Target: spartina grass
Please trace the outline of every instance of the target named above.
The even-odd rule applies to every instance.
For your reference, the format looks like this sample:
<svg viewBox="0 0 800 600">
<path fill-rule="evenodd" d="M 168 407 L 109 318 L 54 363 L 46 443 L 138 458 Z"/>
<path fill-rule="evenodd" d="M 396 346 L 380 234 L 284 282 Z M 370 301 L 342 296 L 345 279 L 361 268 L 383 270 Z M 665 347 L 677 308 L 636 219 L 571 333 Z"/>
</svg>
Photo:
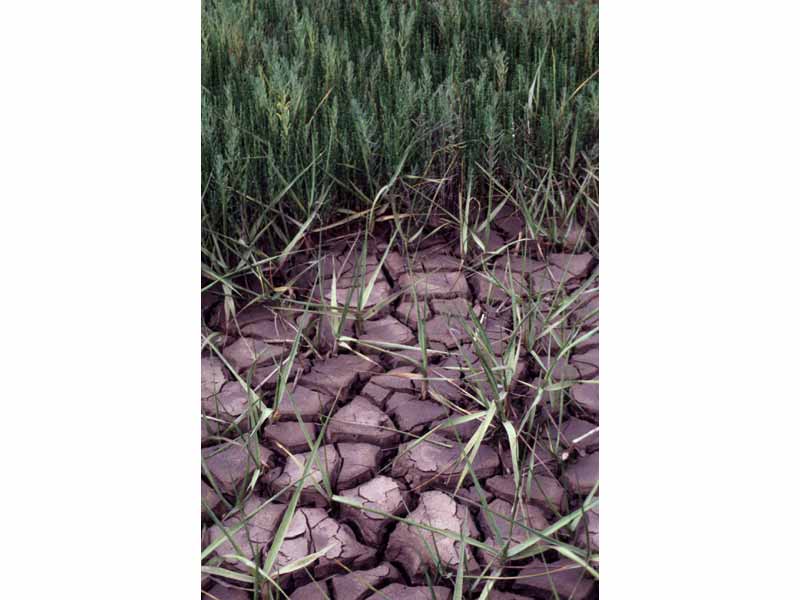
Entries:
<svg viewBox="0 0 800 600">
<path fill-rule="evenodd" d="M 204 0 L 202 35 L 202 201 L 204 209 L 204 246 L 211 247 L 210 231 L 250 244 L 254 236 L 266 248 L 286 248 L 310 221 L 329 222 L 330 216 L 372 208 L 394 193 L 403 204 L 403 210 L 421 208 L 418 199 L 401 184 L 409 178 L 447 179 L 440 194 L 443 203 L 455 208 L 459 192 L 471 185 L 471 194 L 493 203 L 499 184 L 529 186 L 546 172 L 567 185 L 597 163 L 598 73 L 598 23 L 596 6 L 586 3 L 458 0 L 394 2 L 377 0 L 356 3 L 333 0 L 256 3 Z"/>
</svg>

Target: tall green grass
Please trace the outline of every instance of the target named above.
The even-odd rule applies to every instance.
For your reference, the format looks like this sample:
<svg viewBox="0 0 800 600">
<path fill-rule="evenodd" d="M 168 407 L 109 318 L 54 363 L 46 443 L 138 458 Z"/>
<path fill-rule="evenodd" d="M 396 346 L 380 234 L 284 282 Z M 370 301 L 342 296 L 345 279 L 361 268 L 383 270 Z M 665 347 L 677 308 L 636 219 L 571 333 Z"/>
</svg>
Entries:
<svg viewBox="0 0 800 600">
<path fill-rule="evenodd" d="M 222 240 L 238 240 L 264 248 L 284 248 L 312 222 L 326 223 L 391 201 L 413 214 L 435 194 L 437 202 L 454 210 L 463 191 L 491 202 L 499 187 L 513 191 L 517 201 L 532 202 L 544 183 L 552 196 L 596 193 L 596 184 L 587 192 L 585 173 L 595 175 L 598 150 L 598 17 L 595 3 L 464 0 L 313 0 L 204 0 L 202 34 L 202 193 L 204 245 L 208 250 Z M 569 201 L 551 200 L 555 213 L 568 211 Z"/>
</svg>

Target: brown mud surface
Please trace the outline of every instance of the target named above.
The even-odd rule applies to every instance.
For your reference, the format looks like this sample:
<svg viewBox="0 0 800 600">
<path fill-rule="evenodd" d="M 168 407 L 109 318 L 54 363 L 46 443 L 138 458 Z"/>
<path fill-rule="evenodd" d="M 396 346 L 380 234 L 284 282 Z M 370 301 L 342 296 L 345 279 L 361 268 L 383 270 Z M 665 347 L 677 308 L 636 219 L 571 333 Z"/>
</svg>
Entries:
<svg viewBox="0 0 800 600">
<path fill-rule="evenodd" d="M 204 343 L 201 360 L 203 547 L 222 537 L 203 565 L 245 575 L 253 573 L 234 553 L 262 566 L 296 486 L 301 486 L 298 505 L 275 561 L 275 570 L 323 549 L 324 554 L 303 567 L 275 576 L 290 599 L 451 599 L 459 564 L 464 569 L 464 598 L 478 598 L 481 588 L 472 589 L 473 578 L 503 568 L 489 598 L 597 598 L 599 584 L 590 573 L 554 550 L 521 560 L 503 559 L 502 546 L 522 543 L 582 505 L 599 479 L 599 339 L 597 257 L 581 235 L 556 244 L 514 242 L 525 236 L 522 220 L 503 211 L 493 222 L 486 251 L 459 256 L 456 236 L 437 234 L 418 240 L 409 256 L 385 249 L 388 235 L 369 240 L 364 262 L 360 237 L 333 240 L 314 252 L 297 253 L 287 263 L 283 298 L 239 306 L 234 319 L 227 315 L 217 287 L 203 294 L 203 334 L 212 337 L 217 351 Z M 554 537 L 581 552 L 599 553 L 599 504 Z M 202 598 L 241 600 L 254 597 L 251 584 L 215 573 L 203 573 Z M 479 419 L 447 424 L 447 420 L 479 412 L 493 400 L 501 407 L 471 459 L 471 470 L 458 485 L 465 464 L 463 447 L 483 422 Z M 484 368 L 489 353 L 508 366 L 508 388 L 490 381 Z M 516 486 L 511 447 L 501 417 L 519 431 L 520 487 Z M 374 285 L 359 309 L 333 316 L 331 306 L 357 305 L 363 284 L 374 276 Z M 276 401 L 282 371 L 297 336 L 302 338 L 287 374 L 283 397 Z M 427 378 L 423 373 L 418 333 L 423 322 L 427 340 Z M 472 537 L 483 546 L 465 545 L 434 530 Z M 506 350 L 520 338 L 519 356 L 509 361 Z M 258 402 L 275 411 L 259 422 Z M 319 437 L 319 448 L 304 480 L 303 472 Z M 341 323 L 339 340 L 331 330 Z M 515 307 L 510 290 L 523 305 Z M 245 282 L 260 294 L 257 282 Z M 237 376 L 255 391 L 248 393 Z"/>
</svg>

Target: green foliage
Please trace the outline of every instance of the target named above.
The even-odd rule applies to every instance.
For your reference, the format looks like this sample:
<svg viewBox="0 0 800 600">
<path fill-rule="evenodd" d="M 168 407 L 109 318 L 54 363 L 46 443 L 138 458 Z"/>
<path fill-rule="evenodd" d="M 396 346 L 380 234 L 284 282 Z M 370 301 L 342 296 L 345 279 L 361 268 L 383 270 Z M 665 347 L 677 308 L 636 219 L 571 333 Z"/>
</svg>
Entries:
<svg viewBox="0 0 800 600">
<path fill-rule="evenodd" d="M 265 231 L 267 246 L 283 246 L 313 214 L 324 221 L 336 210 L 365 210 L 381 188 L 393 181 L 392 193 L 413 210 L 416 196 L 403 189 L 404 177 L 447 178 L 443 196 L 453 207 L 468 182 L 477 198 L 497 190 L 492 178 L 508 189 L 533 189 L 545 172 L 558 179 L 596 162 L 598 138 L 598 8 L 592 3 L 461 0 L 363 0 L 276 0 L 264 1 L 204 0 L 202 34 L 202 182 L 205 231 L 237 239 L 256 229 Z"/>
</svg>

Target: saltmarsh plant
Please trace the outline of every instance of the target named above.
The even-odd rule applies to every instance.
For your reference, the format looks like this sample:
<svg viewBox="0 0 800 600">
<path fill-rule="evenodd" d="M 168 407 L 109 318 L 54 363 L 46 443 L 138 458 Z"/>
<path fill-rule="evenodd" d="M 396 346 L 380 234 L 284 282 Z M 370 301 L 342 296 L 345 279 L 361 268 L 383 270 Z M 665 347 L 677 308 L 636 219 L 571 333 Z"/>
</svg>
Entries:
<svg viewBox="0 0 800 600">
<path fill-rule="evenodd" d="M 202 195 L 205 249 L 214 248 L 213 233 L 233 241 L 292 251 L 316 220 L 325 223 L 396 200 L 402 211 L 426 212 L 421 191 L 439 188 L 440 202 L 454 209 L 469 186 L 469 195 L 491 199 L 502 189 L 517 189 L 525 194 L 547 174 L 546 190 L 569 197 L 581 194 L 572 182 L 596 170 L 598 102 L 598 23 L 596 3 L 555 1 L 413 0 L 395 3 L 390 0 L 276 0 L 268 2 L 204 0 L 202 30 Z M 568 217 L 568 206 L 558 206 L 559 216 Z"/>
</svg>

